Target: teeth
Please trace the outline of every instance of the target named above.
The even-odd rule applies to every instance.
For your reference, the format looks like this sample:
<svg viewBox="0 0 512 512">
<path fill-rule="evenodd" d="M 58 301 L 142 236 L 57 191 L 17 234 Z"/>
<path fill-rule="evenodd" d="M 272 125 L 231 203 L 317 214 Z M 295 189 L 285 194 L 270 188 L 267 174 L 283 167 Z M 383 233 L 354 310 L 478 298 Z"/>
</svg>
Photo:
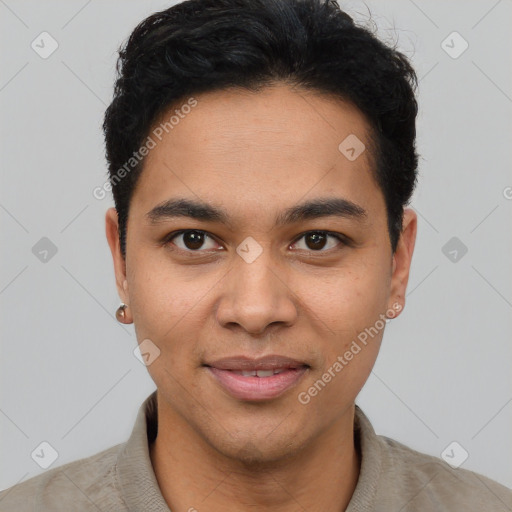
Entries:
<svg viewBox="0 0 512 512">
<path fill-rule="evenodd" d="M 233 370 L 233 374 L 234 373 L 241 375 L 245 377 L 255 376 L 263 378 L 264 377 L 269 377 L 273 375 L 278 374 L 286 370 L 284 369 L 277 369 L 273 370 L 261 370 L 243 371 L 239 371 Z"/>
</svg>

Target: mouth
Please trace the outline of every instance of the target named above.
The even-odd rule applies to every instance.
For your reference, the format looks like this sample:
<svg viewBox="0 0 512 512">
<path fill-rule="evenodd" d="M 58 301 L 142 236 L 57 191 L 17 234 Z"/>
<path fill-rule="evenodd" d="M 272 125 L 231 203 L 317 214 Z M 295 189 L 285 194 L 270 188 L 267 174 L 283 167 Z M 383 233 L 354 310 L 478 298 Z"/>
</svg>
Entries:
<svg viewBox="0 0 512 512">
<path fill-rule="evenodd" d="M 256 359 L 248 358 L 244 356 L 237 356 L 222 359 L 203 365 L 221 388 L 234 398 L 246 401 L 259 401 L 275 399 L 297 384 L 310 367 L 307 363 L 281 356 L 272 355 Z"/>
</svg>

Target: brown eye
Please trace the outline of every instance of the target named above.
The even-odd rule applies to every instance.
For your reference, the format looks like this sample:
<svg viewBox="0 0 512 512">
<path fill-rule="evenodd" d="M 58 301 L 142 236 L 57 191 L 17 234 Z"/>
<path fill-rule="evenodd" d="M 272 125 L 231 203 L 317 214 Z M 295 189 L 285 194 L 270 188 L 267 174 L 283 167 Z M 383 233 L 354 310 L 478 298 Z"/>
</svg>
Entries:
<svg viewBox="0 0 512 512">
<path fill-rule="evenodd" d="M 192 232 L 187 232 L 183 234 L 183 241 L 185 246 L 190 249 L 200 249 L 204 242 L 205 235 L 202 233 L 194 231 L 190 231 Z"/>
<path fill-rule="evenodd" d="M 314 250 L 317 249 L 322 249 L 325 245 L 327 241 L 327 236 L 322 233 L 313 232 L 309 234 L 305 235 L 305 240 L 307 247 Z"/>
<path fill-rule="evenodd" d="M 189 251 L 197 251 L 200 249 L 210 249 L 215 248 L 216 242 L 203 231 L 193 230 L 185 230 L 175 234 L 167 240 L 168 243 L 172 243 L 182 250 Z M 211 245 L 204 247 L 205 242 L 209 240 Z M 179 242 L 175 242 L 176 239 Z"/>
<path fill-rule="evenodd" d="M 343 241 L 341 236 L 323 231 L 312 231 L 305 234 L 292 245 L 300 245 L 299 242 L 300 240 L 304 239 L 303 247 L 297 247 L 298 249 L 309 250 L 319 252 L 324 252 L 335 247 L 339 245 L 343 245 Z M 330 238 L 338 242 L 336 243 L 328 243 Z"/>
</svg>

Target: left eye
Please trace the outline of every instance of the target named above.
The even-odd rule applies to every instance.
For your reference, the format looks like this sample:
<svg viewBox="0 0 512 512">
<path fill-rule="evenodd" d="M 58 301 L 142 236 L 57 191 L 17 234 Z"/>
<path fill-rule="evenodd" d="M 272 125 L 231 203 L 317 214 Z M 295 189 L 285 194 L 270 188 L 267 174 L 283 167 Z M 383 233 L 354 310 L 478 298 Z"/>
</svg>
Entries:
<svg viewBox="0 0 512 512">
<path fill-rule="evenodd" d="M 298 244 L 298 241 L 304 239 L 306 247 L 299 247 L 299 249 L 312 250 L 318 252 L 323 252 L 322 249 L 328 250 L 339 245 L 343 243 L 342 238 L 338 235 L 322 231 L 312 231 L 302 235 L 293 245 Z M 329 245 L 327 242 L 328 238 L 336 239 L 337 243 Z"/>
</svg>

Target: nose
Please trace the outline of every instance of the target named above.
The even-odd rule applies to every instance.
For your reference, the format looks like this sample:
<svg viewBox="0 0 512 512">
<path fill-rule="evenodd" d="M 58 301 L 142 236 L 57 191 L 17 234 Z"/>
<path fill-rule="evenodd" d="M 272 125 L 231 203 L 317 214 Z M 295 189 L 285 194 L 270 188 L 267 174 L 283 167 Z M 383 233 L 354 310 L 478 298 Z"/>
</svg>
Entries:
<svg viewBox="0 0 512 512">
<path fill-rule="evenodd" d="M 219 324 L 223 327 L 233 329 L 238 327 L 253 335 L 261 335 L 275 325 L 290 326 L 295 322 L 298 313 L 296 305 L 295 295 L 286 280 L 286 273 L 271 261 L 271 256 L 268 250 L 262 253 L 255 261 L 249 263 L 240 258 L 236 259 L 232 268 L 225 278 L 216 313 Z"/>
</svg>

